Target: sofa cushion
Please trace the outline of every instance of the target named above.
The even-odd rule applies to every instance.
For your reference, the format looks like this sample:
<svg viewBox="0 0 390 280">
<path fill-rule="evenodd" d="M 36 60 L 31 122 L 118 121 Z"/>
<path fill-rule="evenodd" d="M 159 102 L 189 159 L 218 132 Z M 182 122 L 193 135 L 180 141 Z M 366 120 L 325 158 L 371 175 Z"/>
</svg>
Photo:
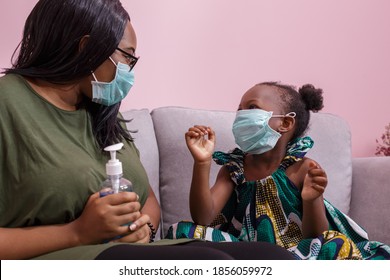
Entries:
<svg viewBox="0 0 390 280">
<path fill-rule="evenodd" d="M 155 109 L 151 112 L 160 154 L 160 191 L 163 220 L 163 230 L 165 234 L 170 225 L 181 220 L 191 220 L 189 209 L 189 191 L 192 173 L 193 160 L 186 146 L 184 135 L 188 128 L 197 124 L 209 125 L 216 131 L 216 150 L 227 151 L 235 147 L 234 139 L 231 131 L 231 127 L 235 116 L 235 112 L 217 111 L 175 107 L 162 107 Z M 315 145 L 308 155 L 314 159 L 327 170 L 329 181 L 325 194 L 326 198 L 342 211 L 348 212 L 349 208 L 351 187 L 351 160 L 350 135 L 348 127 L 341 118 L 330 114 L 318 113 L 312 116 L 311 125 L 308 133 L 315 141 Z M 220 166 L 213 164 L 211 169 L 210 184 L 213 184 Z"/>
<path fill-rule="evenodd" d="M 386 244 L 390 244 L 390 215 L 388 215 L 389 208 L 390 188 L 389 176 L 388 176 L 390 168 L 390 157 L 369 157 L 365 158 L 353 158 L 353 190 L 351 198 L 351 202 L 350 217 L 353 219 L 368 232 L 369 239 L 382 242 Z"/>
</svg>

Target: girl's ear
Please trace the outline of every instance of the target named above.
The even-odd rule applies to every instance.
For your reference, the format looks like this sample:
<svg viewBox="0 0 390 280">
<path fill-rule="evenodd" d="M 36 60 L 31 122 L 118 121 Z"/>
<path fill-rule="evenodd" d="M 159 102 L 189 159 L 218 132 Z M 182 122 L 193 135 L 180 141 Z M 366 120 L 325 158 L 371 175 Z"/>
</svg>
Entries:
<svg viewBox="0 0 390 280">
<path fill-rule="evenodd" d="M 279 132 L 281 133 L 285 133 L 293 129 L 293 128 L 295 124 L 295 118 L 291 116 L 284 116 L 283 119 L 282 123 L 279 128 Z"/>
</svg>

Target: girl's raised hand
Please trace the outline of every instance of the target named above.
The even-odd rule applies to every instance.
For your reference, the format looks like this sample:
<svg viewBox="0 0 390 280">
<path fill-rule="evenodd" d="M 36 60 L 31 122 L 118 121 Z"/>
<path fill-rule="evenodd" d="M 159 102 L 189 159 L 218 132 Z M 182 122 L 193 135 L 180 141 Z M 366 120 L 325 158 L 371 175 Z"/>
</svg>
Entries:
<svg viewBox="0 0 390 280">
<path fill-rule="evenodd" d="M 316 199 L 321 196 L 324 192 L 327 185 L 327 176 L 325 171 L 317 164 L 313 161 L 309 163 L 309 168 L 304 180 L 301 196 L 303 201 L 312 201 Z"/>
<path fill-rule="evenodd" d="M 215 133 L 210 127 L 198 125 L 196 125 L 188 129 L 185 135 L 186 142 L 187 146 L 191 153 L 195 161 L 200 162 L 207 162 L 211 160 L 215 145 Z"/>
</svg>

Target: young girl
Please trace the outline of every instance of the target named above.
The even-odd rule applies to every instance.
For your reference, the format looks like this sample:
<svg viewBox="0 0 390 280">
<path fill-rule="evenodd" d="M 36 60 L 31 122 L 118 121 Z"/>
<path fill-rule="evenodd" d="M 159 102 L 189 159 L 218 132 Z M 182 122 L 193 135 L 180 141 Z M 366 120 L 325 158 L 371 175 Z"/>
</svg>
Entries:
<svg viewBox="0 0 390 280">
<path fill-rule="evenodd" d="M 198 125 L 190 128 L 185 136 L 187 145 L 194 159 L 193 174 L 190 193 L 190 210 L 194 222 L 179 222 L 169 229 L 167 238 L 191 238 L 212 241 L 264 241 L 276 244 L 287 249 L 298 259 L 390 259 L 390 247 L 379 242 L 369 241 L 366 232 L 348 217 L 331 205 L 323 196 L 327 183 L 326 173 L 317 162 L 304 156 L 313 145 L 313 140 L 308 136 L 302 137 L 308 125 L 311 111 L 316 112 L 322 109 L 323 105 L 322 91 L 309 84 L 300 88 L 298 92 L 292 87 L 278 83 L 267 82 L 256 85 L 247 91 L 242 97 L 232 129 L 236 143 L 239 147 L 228 153 L 218 152 L 213 153 L 216 137 L 212 128 Z M 209 177 L 212 158 L 222 167 L 219 172 L 214 186 L 209 187 Z"/>
</svg>

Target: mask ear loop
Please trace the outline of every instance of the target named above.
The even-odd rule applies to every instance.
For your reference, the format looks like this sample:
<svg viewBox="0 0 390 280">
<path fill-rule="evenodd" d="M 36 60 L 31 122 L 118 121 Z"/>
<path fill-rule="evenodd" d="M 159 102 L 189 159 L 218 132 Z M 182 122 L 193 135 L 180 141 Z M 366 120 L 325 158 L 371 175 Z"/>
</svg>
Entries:
<svg viewBox="0 0 390 280">
<path fill-rule="evenodd" d="M 285 117 L 289 117 L 294 118 L 296 117 L 296 113 L 294 112 L 290 112 L 286 114 Z"/>
<path fill-rule="evenodd" d="M 93 77 L 96 82 L 98 81 L 93 71 L 91 73 Z"/>
<path fill-rule="evenodd" d="M 109 58 L 114 65 L 117 66 L 117 62 L 116 64 L 115 62 L 111 57 L 111 55 Z"/>
<path fill-rule="evenodd" d="M 273 115 L 270 117 L 289 117 L 294 118 L 296 117 L 296 113 L 294 112 L 290 112 L 284 115 Z"/>
<path fill-rule="evenodd" d="M 93 71 L 91 71 L 91 73 L 95 81 L 98 82 L 98 81 Z M 110 55 L 109 58 L 113 64 L 117 67 L 117 64 L 115 62 L 111 57 Z"/>
<path fill-rule="evenodd" d="M 279 117 L 283 118 L 288 117 L 295 119 L 296 115 L 296 113 L 294 112 L 290 112 L 284 115 L 276 115 L 272 117 Z M 282 133 L 283 132 L 278 131 L 278 133 Z"/>
</svg>

